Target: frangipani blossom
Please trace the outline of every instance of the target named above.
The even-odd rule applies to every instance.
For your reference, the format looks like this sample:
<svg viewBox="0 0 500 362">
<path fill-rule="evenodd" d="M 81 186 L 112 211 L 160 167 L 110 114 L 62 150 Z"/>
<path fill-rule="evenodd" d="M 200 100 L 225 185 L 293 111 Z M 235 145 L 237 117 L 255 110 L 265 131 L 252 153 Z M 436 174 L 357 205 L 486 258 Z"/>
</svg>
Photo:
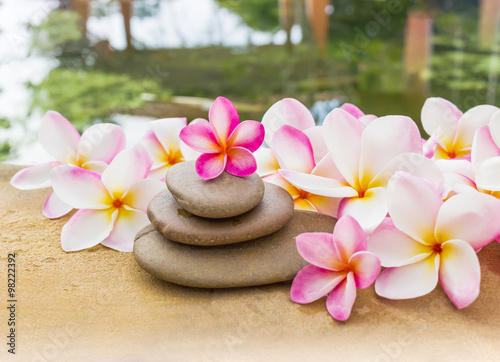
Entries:
<svg viewBox="0 0 500 362">
<path fill-rule="evenodd" d="M 92 247 L 100 243 L 115 250 L 131 252 L 133 248 L 134 237 L 138 231 L 149 223 L 146 213 L 148 205 L 152 198 L 166 187 L 164 183 L 153 179 L 146 179 L 153 162 L 151 155 L 142 146 L 138 145 L 118 154 L 101 175 L 72 165 L 64 165 L 53 170 L 52 179 L 54 190 L 60 198 L 73 207 L 79 209 L 63 227 L 61 237 L 62 248 L 66 251 L 76 251 Z"/>
<path fill-rule="evenodd" d="M 258 161 L 266 157 L 263 150 L 268 150 L 267 157 L 275 159 L 274 170 L 271 166 L 265 169 L 261 166 L 259 171 L 263 174 L 270 173 L 263 177 L 264 181 L 278 185 L 288 191 L 291 195 L 294 201 L 294 208 L 300 210 L 314 211 L 336 217 L 339 203 L 339 199 L 312 194 L 301 189 L 297 188 L 284 179 L 277 171 L 280 169 L 287 169 L 305 173 L 327 177 L 335 177 L 337 171 L 334 163 L 329 155 L 325 156 L 318 164 L 316 164 L 313 150 L 310 139 L 301 131 L 291 126 L 284 125 L 274 134 L 273 141 L 272 151 L 269 149 L 260 149 L 261 154 L 257 158 Z M 263 164 L 268 166 L 272 162 L 268 162 Z"/>
<path fill-rule="evenodd" d="M 141 141 L 144 146 L 153 156 L 153 164 L 150 172 L 149 177 L 163 181 L 169 168 L 176 164 L 184 161 L 185 159 L 181 149 L 179 135 L 181 131 L 187 124 L 186 118 L 166 118 L 149 122 L 149 125 L 152 130 L 147 132 Z"/>
<path fill-rule="evenodd" d="M 15 187 L 22 190 L 29 190 L 51 187 L 51 172 L 53 168 L 63 164 L 70 164 L 96 172 L 101 173 L 119 152 L 125 148 L 125 134 L 119 126 L 107 123 L 97 124 L 88 128 L 81 136 L 72 124 L 59 113 L 49 110 L 42 119 L 38 134 L 39 141 L 43 148 L 57 160 L 55 161 L 32 166 L 24 169 L 15 174 L 11 180 L 11 184 Z M 51 192 L 42 208 L 42 212 L 45 217 L 52 219 L 61 217 L 71 211 L 72 207 L 59 198 L 55 193 Z"/>
<path fill-rule="evenodd" d="M 427 98 L 421 112 L 421 117 L 423 128 L 435 143 L 435 150 L 433 154 L 434 158 L 440 159 L 457 158 L 465 158 L 470 159 L 470 155 L 474 134 L 482 126 L 487 125 L 493 114 L 500 109 L 491 105 L 480 105 L 472 108 L 463 114 L 454 104 L 442 98 Z"/>
<path fill-rule="evenodd" d="M 299 271 L 293 281 L 290 294 L 293 302 L 303 304 L 313 302 L 327 295 L 326 306 L 329 313 L 336 320 L 344 321 L 349 317 L 356 298 L 356 288 L 364 289 L 373 284 L 380 272 L 381 267 L 379 259 L 373 253 L 366 251 L 367 244 L 365 235 L 357 221 L 348 215 L 339 219 L 332 234 L 328 233 L 304 233 L 296 237 L 296 242 L 299 253 L 307 261 L 311 263 Z"/>
<path fill-rule="evenodd" d="M 255 172 L 257 168 L 256 162 L 252 153 L 260 147 L 264 139 L 264 127 L 257 121 L 245 121 L 239 124 L 239 116 L 235 107 L 228 99 L 219 96 L 211 106 L 209 112 L 209 121 L 202 121 L 196 124 L 190 124 L 181 131 L 180 138 L 191 148 L 202 153 L 196 160 L 196 170 L 199 176 L 205 180 L 212 179 L 220 175 L 224 170 L 231 174 L 241 177 L 247 176 Z"/>
<path fill-rule="evenodd" d="M 460 309 L 469 306 L 478 296 L 480 283 L 480 267 L 476 252 L 494 239 L 500 231 L 500 224 L 495 220 L 500 210 L 500 200 L 481 193 L 464 193 L 456 195 L 443 202 L 439 191 L 428 181 L 400 171 L 391 178 L 387 191 L 388 208 L 391 219 L 386 219 L 368 238 L 368 249 L 380 258 L 382 266 L 387 267 L 374 284 L 378 295 L 392 299 L 407 299 L 421 296 L 433 291 L 439 280 L 445 292 L 456 307 Z"/>
<path fill-rule="evenodd" d="M 339 108 L 347 112 L 363 123 L 363 124 L 367 125 L 374 120 L 378 118 L 377 116 L 370 114 L 366 115 L 360 108 L 353 104 L 349 103 L 343 103 Z"/>
<path fill-rule="evenodd" d="M 323 126 L 325 142 L 336 167 L 331 169 L 331 175 L 327 177 L 289 170 L 279 170 L 280 174 L 294 186 L 313 194 L 341 199 L 337 216 L 352 215 L 368 233 L 374 230 L 382 221 L 387 213 L 385 189 L 390 178 L 396 171 L 405 170 L 419 176 L 430 179 L 441 189 L 443 182 L 443 175 L 434 163 L 423 155 L 420 134 L 418 128 L 410 118 L 402 116 L 387 116 L 375 119 L 367 125 L 341 109 L 334 109 L 326 118 Z"/>
</svg>

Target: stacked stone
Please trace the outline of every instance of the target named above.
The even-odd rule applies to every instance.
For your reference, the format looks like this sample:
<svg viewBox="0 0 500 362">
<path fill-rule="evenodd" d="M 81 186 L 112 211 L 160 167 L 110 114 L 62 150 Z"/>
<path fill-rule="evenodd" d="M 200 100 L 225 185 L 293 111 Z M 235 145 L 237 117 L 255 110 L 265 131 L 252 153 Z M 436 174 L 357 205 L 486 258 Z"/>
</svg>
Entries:
<svg viewBox="0 0 500 362">
<path fill-rule="evenodd" d="M 134 252 L 137 263 L 148 272 L 163 280 L 186 286 L 208 288 L 223 288 L 261 285 L 291 280 L 299 270 L 307 264 L 296 251 L 295 236 L 305 232 L 332 232 L 336 219 L 329 216 L 306 211 L 294 211 L 293 199 L 287 191 L 276 185 L 264 183 L 256 173 L 246 177 L 237 177 L 224 172 L 214 180 L 202 180 L 196 172 L 194 162 L 185 162 L 173 166 L 167 173 L 166 181 L 168 190 L 163 191 L 152 200 L 148 208 L 148 214 L 151 224 L 137 234 L 134 246 Z"/>
</svg>

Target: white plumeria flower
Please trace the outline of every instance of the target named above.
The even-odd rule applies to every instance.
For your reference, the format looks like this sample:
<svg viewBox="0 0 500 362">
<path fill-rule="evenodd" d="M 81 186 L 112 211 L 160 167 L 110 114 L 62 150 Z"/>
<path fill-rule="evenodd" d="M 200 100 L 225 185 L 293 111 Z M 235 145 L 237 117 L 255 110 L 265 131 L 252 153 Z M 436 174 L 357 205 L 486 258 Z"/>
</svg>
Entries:
<svg viewBox="0 0 500 362">
<path fill-rule="evenodd" d="M 480 267 L 476 252 L 493 240 L 500 233 L 500 224 L 495 220 L 500 210 L 500 201 L 494 197 L 476 192 L 458 194 L 443 202 L 441 198 L 441 190 L 437 189 L 428 181 L 403 172 L 398 172 L 391 178 L 387 191 L 389 217 L 368 237 L 368 250 L 379 257 L 382 265 L 386 268 L 376 281 L 375 287 L 377 294 L 390 299 L 407 299 L 419 297 L 434 290 L 439 280 L 447 295 L 456 307 L 460 309 L 468 306 L 478 297 L 480 285 Z"/>
<path fill-rule="evenodd" d="M 57 112 L 48 111 L 42 119 L 38 134 L 39 142 L 57 161 L 44 163 L 23 169 L 14 175 L 10 183 L 18 189 L 29 190 L 51 187 L 51 173 L 52 169 L 64 164 L 71 164 L 95 172 L 102 173 L 107 166 L 119 152 L 125 148 L 125 134 L 119 126 L 107 123 L 97 124 L 90 127 L 81 136 L 72 124 Z M 52 219 L 61 217 L 71 211 L 72 207 L 61 200 L 55 193 L 51 191 L 41 211 L 45 217 Z"/>
<path fill-rule="evenodd" d="M 186 158 L 181 149 L 182 142 L 179 138 L 180 131 L 188 124 L 186 118 L 167 118 L 148 122 L 151 130 L 147 132 L 140 143 L 150 152 L 153 157 L 153 162 L 149 177 L 160 180 L 164 180 L 167 172 L 173 165 L 185 161 Z"/>
<path fill-rule="evenodd" d="M 129 252 L 133 250 L 134 237 L 138 231 L 149 223 L 147 215 L 147 207 L 152 198 L 166 188 L 165 184 L 157 180 L 146 178 L 153 162 L 150 153 L 139 145 L 135 147 L 122 151 L 115 158 L 101 175 L 75 166 L 66 165 L 53 169 L 52 178 L 54 190 L 61 199 L 73 207 L 81 210 L 77 211 L 63 228 L 61 236 L 62 248 L 66 251 L 76 251 L 92 247 L 100 243 L 115 250 Z"/>
</svg>

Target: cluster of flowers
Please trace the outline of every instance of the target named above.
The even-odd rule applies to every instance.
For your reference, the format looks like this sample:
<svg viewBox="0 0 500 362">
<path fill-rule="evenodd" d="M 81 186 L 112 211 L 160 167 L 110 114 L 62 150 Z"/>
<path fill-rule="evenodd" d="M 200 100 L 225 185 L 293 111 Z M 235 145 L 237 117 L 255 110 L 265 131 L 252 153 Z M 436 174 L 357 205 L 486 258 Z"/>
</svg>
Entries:
<svg viewBox="0 0 500 362">
<path fill-rule="evenodd" d="M 59 218 L 75 208 L 79 209 L 63 228 L 61 238 L 63 250 L 79 250 L 101 244 L 122 251 L 132 251 L 134 235 L 148 223 L 146 212 L 150 200 L 165 187 L 163 180 L 168 169 L 177 162 L 196 159 L 196 170 L 202 179 L 213 179 L 225 171 L 237 176 L 246 176 L 256 171 L 266 181 L 283 187 L 292 195 L 296 209 L 319 212 L 339 218 L 333 233 L 306 233 L 296 237 L 298 251 L 310 264 L 297 274 L 291 287 L 291 299 L 298 303 L 308 303 L 327 296 L 327 309 L 336 320 L 348 319 L 355 300 L 357 288 L 366 288 L 375 283 L 376 294 L 391 299 L 415 298 L 431 292 L 439 281 L 453 303 L 460 309 L 469 305 L 479 296 L 480 268 L 476 253 L 500 235 L 500 190 L 500 109 L 489 105 L 477 106 L 463 113 L 453 104 L 441 98 L 429 98 L 422 108 L 422 124 L 430 139 L 423 140 L 415 123 L 409 117 L 365 115 L 357 106 L 346 104 L 332 111 L 321 126 L 316 126 L 310 111 L 296 99 L 282 99 L 266 112 L 261 123 L 253 121 L 240 122 L 234 104 L 219 96 L 210 108 L 208 120 L 196 119 L 187 127 L 185 118 L 169 118 L 150 122 L 151 129 L 138 145 L 125 149 L 125 136 L 119 126 L 108 124 L 93 125 L 80 136 L 69 122 L 56 112 L 47 112 L 39 131 L 39 141 L 57 161 L 20 170 L 10 182 L 19 189 L 54 188 L 41 211 L 47 218 Z"/>
</svg>

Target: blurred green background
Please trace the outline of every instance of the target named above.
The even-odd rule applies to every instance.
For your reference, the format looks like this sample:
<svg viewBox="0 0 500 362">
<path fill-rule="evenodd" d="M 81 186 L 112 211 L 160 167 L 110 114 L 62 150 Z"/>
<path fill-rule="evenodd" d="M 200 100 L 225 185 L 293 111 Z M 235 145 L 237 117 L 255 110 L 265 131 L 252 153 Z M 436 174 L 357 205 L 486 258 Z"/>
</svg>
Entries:
<svg viewBox="0 0 500 362">
<path fill-rule="evenodd" d="M 485 103 L 499 104 L 498 75 L 500 71 L 498 25 L 500 0 L 437 0 L 419 1 L 397 0 L 124 0 L 0 0 L 0 154 L 0 160 L 18 163 L 37 162 L 36 132 L 40 119 L 47 110 L 57 110 L 81 131 L 95 122 L 109 121 L 121 124 L 128 133 L 137 135 L 147 119 L 184 116 L 189 118 L 205 117 L 211 101 L 219 95 L 228 97 L 237 105 L 242 118 L 260 120 L 266 109 L 284 96 L 297 98 L 310 108 L 319 124 L 330 110 L 346 101 L 356 104 L 367 113 L 379 115 L 405 114 L 420 124 L 420 110 L 426 97 L 437 96 L 449 99 L 463 110 Z"/>
</svg>

